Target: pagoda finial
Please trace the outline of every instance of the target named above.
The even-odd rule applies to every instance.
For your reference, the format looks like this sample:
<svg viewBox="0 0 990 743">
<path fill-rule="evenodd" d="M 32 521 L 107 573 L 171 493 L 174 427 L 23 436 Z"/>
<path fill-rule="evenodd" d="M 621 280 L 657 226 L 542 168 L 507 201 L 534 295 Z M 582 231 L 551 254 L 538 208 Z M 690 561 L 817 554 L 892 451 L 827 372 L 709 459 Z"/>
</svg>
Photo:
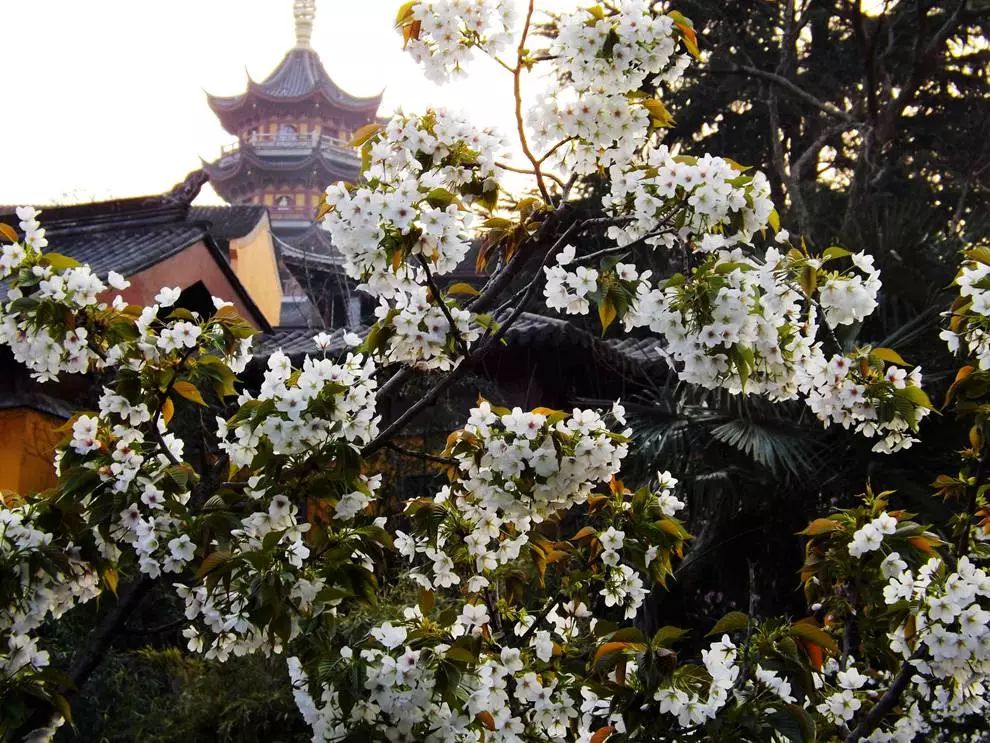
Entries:
<svg viewBox="0 0 990 743">
<path fill-rule="evenodd" d="M 296 48 L 309 49 L 316 9 L 316 0 L 294 0 L 294 12 L 296 36 Z"/>
</svg>

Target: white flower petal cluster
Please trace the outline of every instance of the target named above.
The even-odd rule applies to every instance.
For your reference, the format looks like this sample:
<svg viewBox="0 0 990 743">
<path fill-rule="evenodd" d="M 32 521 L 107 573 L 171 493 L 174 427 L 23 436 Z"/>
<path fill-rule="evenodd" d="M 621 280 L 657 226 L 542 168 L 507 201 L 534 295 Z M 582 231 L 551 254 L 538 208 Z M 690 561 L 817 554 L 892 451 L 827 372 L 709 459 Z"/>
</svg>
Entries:
<svg viewBox="0 0 990 743">
<path fill-rule="evenodd" d="M 886 512 L 882 512 L 879 516 L 863 526 L 854 533 L 848 548 L 849 554 L 854 557 L 859 558 L 865 554 L 879 549 L 885 536 L 893 535 L 898 527 L 898 520 Z"/>
<path fill-rule="evenodd" d="M 227 587 L 216 586 L 211 589 L 204 584 L 189 586 L 178 583 L 174 585 L 176 592 L 185 603 L 185 618 L 197 622 L 183 631 L 189 650 L 202 653 L 208 658 L 224 661 L 232 656 L 241 656 L 256 652 L 267 654 L 282 652 L 281 641 L 273 638 L 267 628 L 256 625 L 251 617 L 254 587 L 266 575 L 266 566 L 257 565 L 249 560 L 242 560 Z M 299 609 L 290 619 L 289 639 L 300 632 L 300 617 L 310 613 L 312 600 L 324 585 L 322 579 L 311 575 L 304 568 L 304 562 L 311 552 L 303 540 L 310 523 L 299 523 L 299 509 L 283 495 L 256 494 L 262 508 L 241 519 L 240 527 L 230 531 L 229 561 L 257 553 L 264 548 L 271 535 L 275 535 L 273 563 L 291 587 L 290 596 Z M 194 548 L 185 534 L 168 542 L 168 560 L 178 560 L 192 556 Z"/>
<path fill-rule="evenodd" d="M 621 717 L 610 713 L 608 702 L 564 672 L 541 675 L 530 669 L 528 650 L 506 646 L 486 652 L 475 665 L 461 672 L 457 683 L 459 703 L 453 710 L 442 692 L 437 673 L 440 661 L 452 647 L 446 643 L 414 650 L 408 634 L 417 629 L 423 618 L 416 606 L 404 610 L 405 625 L 396 625 L 389 621 L 369 630 L 370 646 L 356 652 L 347 646 L 339 652 L 343 665 L 363 675 L 365 695 L 345 713 L 332 683 L 323 683 L 318 700 L 310 694 L 311 683 L 298 658 L 288 658 L 289 672 L 297 705 L 313 731 L 314 742 L 335 741 L 367 726 L 387 733 L 389 739 L 455 743 L 479 741 L 481 732 L 480 715 L 491 716 L 483 731 L 484 739 L 504 743 L 520 743 L 533 739 L 554 741 L 589 740 L 593 732 L 609 723 L 619 732 L 625 730 Z M 543 664 L 550 660 L 550 630 L 540 630 L 531 645 Z M 576 613 L 551 619 L 551 627 L 569 626 L 576 616 L 587 617 L 591 615 L 584 607 L 563 607 Z M 446 628 L 452 638 L 463 637 L 464 627 L 458 622 Z M 574 739 L 574 725 L 581 730 L 580 736 Z"/>
<path fill-rule="evenodd" d="M 243 410 L 262 403 L 267 414 L 237 416 L 228 421 L 217 419 L 221 447 L 236 467 L 250 467 L 263 441 L 267 439 L 276 454 L 298 454 L 339 440 L 353 446 L 366 444 L 377 435 L 380 417 L 375 410 L 375 393 L 377 383 L 372 374 L 376 367 L 372 360 L 359 354 L 348 354 L 343 362 L 305 356 L 301 370 L 294 372 L 289 356 L 279 351 L 270 355 L 263 383 L 256 397 L 245 391 L 238 399 Z"/>
<path fill-rule="evenodd" d="M 464 75 L 466 66 L 474 58 L 473 49 L 477 48 L 488 54 L 496 54 L 510 44 L 517 14 L 515 4 L 509 0 L 417 0 L 412 9 L 413 18 L 419 25 L 418 33 L 407 40 L 406 48 L 416 61 L 422 65 L 425 77 L 434 82 L 441 83 Z"/>
<path fill-rule="evenodd" d="M 990 697 L 986 691 L 990 686 L 990 635 L 986 631 L 990 616 L 990 574 L 963 555 L 952 571 L 938 558 L 933 558 L 916 571 L 905 568 L 890 578 L 883 595 L 888 605 L 907 601 L 911 607 L 911 638 L 903 625 L 890 635 L 890 647 L 894 653 L 906 659 L 913 657 L 916 674 L 912 680 L 913 696 L 925 706 L 927 718 L 936 723 L 945 720 L 960 721 L 971 715 L 984 720 L 990 710 Z"/>
<path fill-rule="evenodd" d="M 660 714 L 669 714 L 677 718 L 678 724 L 685 728 L 693 727 L 713 718 L 728 700 L 728 694 L 738 677 L 740 669 L 736 664 L 738 650 L 726 634 L 721 639 L 712 643 L 709 648 L 702 651 L 702 658 L 705 669 L 711 678 L 707 698 L 672 686 L 661 687 L 654 692 L 654 699 L 658 701 Z"/>
<path fill-rule="evenodd" d="M 51 559 L 56 549 L 52 547 L 53 535 L 39 528 L 37 522 L 40 512 L 35 505 L 8 506 L 0 500 L 0 563 L 4 564 L 5 580 L 16 599 L 11 603 L 0 607 L 0 636 L 6 635 L 6 647 L 0 646 L 0 684 L 20 673 L 40 670 L 49 664 L 49 653 L 39 648 L 33 633 L 47 618 L 57 618 L 76 605 L 84 603 L 100 594 L 99 580 L 91 566 L 80 557 L 78 549 L 69 544 L 56 561 Z"/>
<path fill-rule="evenodd" d="M 861 322 L 876 309 L 878 292 L 881 286 L 880 273 L 875 267 L 873 257 L 861 252 L 850 255 L 853 264 L 863 275 L 851 273 L 831 273 L 819 289 L 818 297 L 827 325 L 834 327 Z"/>
<path fill-rule="evenodd" d="M 828 360 L 819 354 L 808 359 L 803 370 L 807 392 L 807 404 L 825 425 L 838 424 L 847 429 L 851 428 L 866 437 L 879 439 L 872 449 L 877 452 L 889 453 L 908 448 L 919 439 L 912 435 L 917 429 L 917 423 L 931 412 L 930 408 L 913 405 L 910 398 L 904 396 L 907 388 L 921 388 L 922 378 L 920 367 L 909 371 L 894 365 L 888 366 L 884 373 L 885 384 L 879 385 L 861 374 L 858 361 L 854 358 L 837 355 Z"/>
<path fill-rule="evenodd" d="M 626 223 L 610 227 L 607 235 L 621 247 L 642 239 L 648 245 L 669 247 L 688 244 L 697 252 L 711 252 L 738 244 L 748 244 L 756 233 L 766 228 L 773 210 L 769 182 L 762 172 L 743 172 L 738 166 L 723 158 L 707 154 L 701 157 L 673 155 L 665 144 L 650 146 L 640 159 L 624 160 L 610 167 L 609 193 L 602 199 L 606 211 L 618 218 L 627 217 Z M 676 222 L 676 230 L 669 227 Z"/>
<path fill-rule="evenodd" d="M 547 55 L 555 61 L 555 77 L 546 94 L 531 108 L 527 122 L 536 144 L 542 149 L 554 152 L 549 162 L 556 168 L 580 174 L 592 173 L 600 166 L 629 160 L 648 137 L 652 114 L 645 104 L 646 96 L 640 92 L 644 86 L 670 84 L 678 80 L 688 64 L 688 56 L 676 54 L 678 44 L 672 18 L 654 11 L 651 3 L 640 0 L 624 0 L 599 16 L 579 8 L 559 16 L 557 34 L 548 47 Z"/>
<path fill-rule="evenodd" d="M 480 129 L 447 111 L 430 111 L 420 116 L 396 115 L 368 144 L 370 161 L 364 176 L 368 184 L 354 187 L 334 183 L 327 190 L 326 200 L 330 210 L 323 223 L 330 232 L 335 246 L 343 255 L 348 276 L 365 282 L 361 287 L 373 295 L 391 297 L 397 291 L 407 291 L 424 282 L 418 258 L 425 260 L 433 273 L 440 275 L 455 269 L 470 248 L 468 231 L 474 220 L 469 201 L 497 188 L 495 162 L 496 153 L 505 145 L 492 131 Z"/>
<path fill-rule="evenodd" d="M 585 502 L 596 486 L 609 482 L 629 449 L 625 441 L 610 432 L 597 411 L 575 409 L 570 416 L 560 414 L 555 421 L 542 412 L 523 412 L 519 407 L 499 415 L 486 400 L 472 410 L 453 452 L 459 468 L 458 478 L 434 497 L 435 502 L 453 510 L 467 531 L 462 538 L 477 574 L 481 577 L 518 558 L 533 525 L 560 511 Z M 460 582 L 444 536 L 441 532 L 435 544 L 420 542 L 406 552 L 410 559 L 419 551 L 433 561 L 432 578 L 422 576 L 425 585 L 447 586 Z"/>
<path fill-rule="evenodd" d="M 685 283 L 671 283 L 665 288 L 652 288 L 648 274 L 629 274 L 638 284 L 636 297 L 625 319 L 626 327 L 646 326 L 666 339 L 664 351 L 674 363 L 682 379 L 707 388 L 723 387 L 736 394 L 743 391 L 766 396 L 773 400 L 794 399 L 801 389 L 800 370 L 820 354 L 820 344 L 815 341 L 816 326 L 806 313 L 801 294 L 793 284 L 784 257 L 771 247 L 762 261 L 754 260 L 738 249 L 717 252 L 704 275 L 697 274 Z"/>
<path fill-rule="evenodd" d="M 565 267 L 574 261 L 575 249 L 573 245 L 566 245 L 557 256 L 556 265 L 544 267 L 546 280 L 544 291 L 547 307 L 568 314 L 586 315 L 590 308 L 589 295 L 598 289 L 599 274 L 597 270 L 579 265 L 574 271 L 570 271 Z"/>
<path fill-rule="evenodd" d="M 397 290 L 391 302 L 383 297 L 374 311 L 376 318 L 384 324 L 390 325 L 392 331 L 378 355 L 383 363 L 404 363 L 423 369 L 448 370 L 454 366 L 459 351 L 454 346 L 450 323 L 440 306 L 435 301 L 430 301 L 426 287 L 416 285 L 408 291 Z M 460 308 L 452 301 L 447 301 L 447 310 L 453 320 L 458 335 L 468 349 L 481 337 L 481 327 L 473 321 L 473 315 L 470 311 Z"/>
<path fill-rule="evenodd" d="M 962 349 L 967 355 L 975 360 L 981 370 L 990 369 L 990 265 L 980 260 L 967 260 L 963 264 L 954 282 L 959 286 L 960 306 L 945 314 L 953 323 L 940 333 L 940 338 L 945 340 L 951 352 L 956 353 Z"/>
</svg>

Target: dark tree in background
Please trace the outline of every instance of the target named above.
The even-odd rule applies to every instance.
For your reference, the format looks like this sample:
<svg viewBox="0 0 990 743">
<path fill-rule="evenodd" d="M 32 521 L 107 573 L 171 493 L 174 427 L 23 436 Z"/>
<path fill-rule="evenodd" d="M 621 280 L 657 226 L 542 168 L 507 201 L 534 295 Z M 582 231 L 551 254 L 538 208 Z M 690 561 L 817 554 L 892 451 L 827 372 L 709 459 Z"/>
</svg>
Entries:
<svg viewBox="0 0 990 743">
<path fill-rule="evenodd" d="M 873 255 L 885 278 L 879 309 L 865 326 L 847 328 L 836 340 L 840 345 L 897 345 L 911 364 L 922 365 L 931 397 L 939 402 L 955 368 L 933 322 L 951 301 L 947 291 L 962 247 L 990 236 L 990 46 L 986 38 L 990 2 L 864 1 L 860 0 L 727 0 L 690 0 L 677 6 L 694 24 L 710 63 L 693 68 L 669 105 L 678 118 L 666 141 L 692 154 L 732 152 L 743 165 L 764 164 L 785 227 L 820 250 L 834 244 Z M 828 433 L 801 406 L 771 405 L 670 382 L 631 406 L 643 474 L 656 467 L 671 469 L 683 479 L 690 502 L 692 531 L 698 538 L 679 572 L 676 593 L 654 603 L 658 622 L 701 620 L 706 604 L 713 618 L 730 602 L 742 608 L 757 594 L 757 611 L 805 610 L 793 573 L 801 558 L 794 541 L 770 536 L 795 532 L 815 509 L 830 502 L 844 504 L 870 480 L 879 488 L 896 488 L 901 504 L 934 517 L 942 505 L 930 496 L 929 476 L 947 461 L 934 442 L 953 434 L 954 421 L 932 416 L 926 423 L 923 443 L 895 457 L 872 455 L 868 445 Z M 750 574 L 746 561 L 780 568 Z M 710 594 L 711 585 L 731 586 L 730 595 Z"/>
<path fill-rule="evenodd" d="M 695 20 L 712 62 L 697 69 L 670 108 L 679 112 L 674 137 L 693 149 L 717 151 L 730 147 L 749 163 L 768 163 L 776 203 L 784 205 L 785 225 L 820 245 L 833 241 L 875 254 L 887 272 L 888 289 L 918 300 L 917 288 L 888 282 L 940 264 L 963 243 L 985 235 L 990 224 L 990 88 L 987 81 L 990 56 L 986 35 L 990 4 L 977 0 L 959 2 L 828 0 L 781 2 L 689 0 L 682 10 Z M 704 122 L 718 121 L 714 132 Z"/>
</svg>

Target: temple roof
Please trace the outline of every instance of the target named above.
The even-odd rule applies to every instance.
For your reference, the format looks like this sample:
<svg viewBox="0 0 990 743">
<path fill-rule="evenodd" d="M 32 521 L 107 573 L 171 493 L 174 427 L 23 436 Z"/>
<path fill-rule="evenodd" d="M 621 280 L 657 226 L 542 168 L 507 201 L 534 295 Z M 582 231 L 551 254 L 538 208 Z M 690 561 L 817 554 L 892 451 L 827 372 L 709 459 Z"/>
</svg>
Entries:
<svg viewBox="0 0 990 743">
<path fill-rule="evenodd" d="M 230 206 L 194 206 L 190 208 L 187 217 L 187 221 L 208 226 L 214 237 L 226 240 L 236 239 L 246 236 L 267 216 L 267 208 L 261 205 L 232 205 Z"/>
<path fill-rule="evenodd" d="M 640 339 L 605 340 L 577 327 L 566 320 L 524 311 L 506 333 L 505 340 L 510 347 L 523 348 L 528 347 L 544 350 L 579 349 L 597 364 L 624 372 L 640 373 L 649 369 L 657 371 L 666 369 L 666 363 L 658 348 L 658 338 Z M 312 338 L 321 330 L 312 328 L 275 327 L 273 331 L 256 338 L 252 351 L 256 358 L 265 358 L 279 349 L 291 356 L 321 353 Z M 326 351 L 334 356 L 350 349 L 344 339 L 346 329 L 326 330 L 331 336 L 331 342 Z M 355 332 L 362 336 L 366 329 L 359 329 Z"/>
<path fill-rule="evenodd" d="M 298 267 L 337 272 L 343 270 L 343 257 L 334 247 L 329 233 L 318 225 L 314 223 L 311 227 L 298 235 L 278 238 L 281 255 L 290 268 Z"/>
<path fill-rule="evenodd" d="M 201 240 L 214 256 L 221 270 L 263 328 L 267 322 L 232 270 L 223 249 L 227 241 L 246 234 L 265 217 L 267 209 L 257 206 L 191 207 L 191 203 L 206 180 L 206 174 L 200 170 L 192 173 L 181 183 L 165 194 L 64 206 L 42 207 L 42 221 L 50 244 L 49 249 L 88 265 L 97 275 L 104 277 L 112 270 L 129 277 L 172 257 Z M 18 220 L 12 209 L 0 206 L 0 221 L 16 228 Z M 6 297 L 6 286 L 0 283 L 0 299 Z"/>
<path fill-rule="evenodd" d="M 328 114 L 335 110 L 358 115 L 370 121 L 374 118 L 381 101 L 381 95 L 366 97 L 353 96 L 339 87 L 328 74 L 316 52 L 308 48 L 294 48 L 288 52 L 273 72 L 260 84 L 249 79 L 247 91 L 242 94 L 228 97 L 208 95 L 208 102 L 213 111 L 224 121 L 225 115 L 234 113 L 259 102 L 276 103 L 294 103 L 312 98 L 329 106 Z"/>
<path fill-rule="evenodd" d="M 360 165 L 358 159 L 348 154 L 344 155 L 314 147 L 308 154 L 302 156 L 285 154 L 281 156 L 259 155 L 250 144 L 244 143 L 232 154 L 226 155 L 213 162 L 203 162 L 203 168 L 220 195 L 225 196 L 221 191 L 222 184 L 241 177 L 249 171 L 264 173 L 278 173 L 282 174 L 299 173 L 307 176 L 318 175 L 317 184 L 324 185 L 341 180 L 353 182 L 359 177 Z"/>
</svg>

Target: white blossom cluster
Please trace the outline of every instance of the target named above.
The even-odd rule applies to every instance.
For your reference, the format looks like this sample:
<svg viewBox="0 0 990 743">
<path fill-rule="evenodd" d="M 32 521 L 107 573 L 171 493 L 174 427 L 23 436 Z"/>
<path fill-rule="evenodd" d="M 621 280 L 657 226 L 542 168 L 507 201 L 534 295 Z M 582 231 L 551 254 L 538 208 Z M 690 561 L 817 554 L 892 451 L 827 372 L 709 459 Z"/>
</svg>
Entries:
<svg viewBox="0 0 990 743">
<path fill-rule="evenodd" d="M 263 440 L 269 441 L 275 453 L 293 455 L 340 440 L 354 446 L 366 445 L 377 433 L 380 416 L 375 413 L 375 393 L 377 383 L 372 374 L 376 367 L 372 360 L 359 354 L 348 354 L 343 362 L 305 356 L 301 370 L 295 373 L 288 356 L 279 350 L 270 356 L 262 385 L 256 397 L 245 390 L 238 399 L 243 415 L 235 415 L 231 422 L 217 418 L 219 444 L 236 467 L 249 467 L 258 453 Z M 260 415 L 252 414 L 259 409 L 264 412 Z"/>
<path fill-rule="evenodd" d="M 544 291 L 547 307 L 568 314 L 586 315 L 590 308 L 589 296 L 598 290 L 599 272 L 595 269 L 579 265 L 571 272 L 566 267 L 575 261 L 575 247 L 567 244 L 557 256 L 555 265 L 544 267 L 546 280 Z M 621 270 L 617 265 L 617 271 Z M 638 274 L 634 277 L 639 278 Z"/>
<path fill-rule="evenodd" d="M 882 512 L 879 516 L 863 526 L 854 533 L 848 549 L 850 555 L 857 558 L 861 557 L 865 554 L 879 549 L 883 541 L 884 536 L 894 535 L 898 527 L 898 520 L 886 512 Z"/>
<path fill-rule="evenodd" d="M 885 368 L 881 391 L 877 392 L 877 381 L 862 377 L 857 360 L 848 356 L 837 355 L 827 360 L 819 353 L 806 360 L 803 372 L 807 391 L 807 404 L 825 425 L 838 424 L 845 428 L 853 428 L 856 432 L 869 438 L 875 437 L 879 439 L 872 449 L 877 452 L 890 453 L 909 448 L 918 439 L 911 434 L 917 430 L 917 422 L 931 412 L 930 408 L 913 405 L 910 398 L 902 397 L 909 388 L 920 389 L 922 380 L 921 370 L 918 366 L 909 372 L 893 364 Z M 889 401 L 893 408 L 886 419 L 880 417 L 880 406 Z M 899 407 L 894 401 L 899 398 L 902 402 Z"/>
<path fill-rule="evenodd" d="M 497 188 L 495 162 L 496 153 L 503 145 L 501 139 L 490 131 L 481 129 L 445 111 L 430 111 L 421 116 L 394 115 L 383 131 L 369 142 L 369 165 L 364 174 L 367 185 L 348 187 L 341 183 L 328 186 L 326 200 L 330 210 L 323 222 L 344 258 L 347 275 L 365 282 L 361 287 L 374 295 L 391 296 L 398 290 L 407 290 L 424 282 L 417 257 L 424 259 L 435 274 L 449 273 L 462 261 L 469 247 L 468 231 L 474 220 L 474 213 L 467 206 L 473 195 L 464 193 L 466 186 L 473 186 L 477 196 Z"/>
<path fill-rule="evenodd" d="M 953 322 L 952 326 L 943 330 L 940 335 L 952 353 L 958 353 L 961 348 L 976 361 L 981 370 L 990 369 L 990 264 L 976 260 L 969 260 L 964 262 L 954 282 L 958 285 L 962 307 L 955 307 L 946 314 Z"/>
<path fill-rule="evenodd" d="M 910 603 L 913 628 L 910 638 L 904 625 L 890 635 L 891 649 L 913 665 L 917 674 L 913 680 L 918 698 L 923 700 L 933 721 L 962 719 L 973 714 L 984 719 L 990 709 L 990 635 L 986 630 L 990 617 L 990 574 L 975 565 L 967 556 L 962 556 L 952 571 L 938 558 L 933 558 L 914 573 L 901 560 L 892 560 L 888 569 L 889 580 L 883 594 L 887 604 Z"/>
<path fill-rule="evenodd" d="M 721 639 L 712 643 L 708 649 L 702 651 L 702 659 L 704 667 L 711 679 L 706 697 L 671 686 L 660 687 L 653 696 L 660 703 L 659 710 L 661 714 L 669 714 L 676 717 L 679 725 L 684 728 L 693 727 L 713 718 L 729 699 L 729 692 L 733 687 L 741 669 L 736 665 L 737 649 L 726 634 Z"/>
<path fill-rule="evenodd" d="M 573 12 L 561 14 L 557 20 L 558 30 L 546 53 L 555 63 L 555 78 L 548 91 L 529 112 L 528 122 L 536 143 L 543 149 L 553 152 L 551 163 L 561 170 L 583 174 L 593 173 L 597 167 L 631 160 L 647 138 L 654 114 L 648 106 L 657 106 L 663 112 L 662 104 L 639 92 L 648 84 L 657 87 L 677 81 L 688 64 L 689 56 L 676 53 L 678 43 L 672 18 L 654 11 L 651 3 L 640 0 L 623 0 L 612 9 L 598 14 L 575 8 Z"/>
<path fill-rule="evenodd" d="M 358 651 L 346 646 L 340 649 L 340 663 L 360 666 L 366 694 L 345 713 L 332 683 L 323 683 L 318 702 L 310 693 L 310 682 L 297 657 L 287 659 L 296 703 L 313 731 L 313 742 L 340 740 L 359 730 L 373 730 L 394 741 L 411 740 L 450 743 L 489 741 L 519 743 L 536 738 L 553 742 L 589 741 L 595 730 L 609 723 L 620 733 L 624 728 L 621 716 L 610 713 L 608 702 L 566 673 L 539 674 L 534 671 L 526 650 L 506 645 L 492 650 L 458 676 L 456 697 L 460 702 L 453 709 L 438 687 L 437 664 L 455 645 L 444 643 L 414 650 L 410 633 L 422 627 L 423 617 L 417 606 L 404 609 L 404 623 L 385 622 L 371 629 L 367 647 Z M 575 616 L 591 617 L 583 606 L 563 608 L 575 614 L 547 616 L 551 630 L 539 630 L 540 640 L 532 644 L 541 663 L 550 662 L 553 642 L 541 636 L 556 635 L 562 641 L 573 633 Z M 452 640 L 477 631 L 489 621 L 485 607 L 468 604 L 455 623 L 443 629 Z M 516 635 L 525 635 L 527 624 L 516 626 Z M 484 728 L 477 721 L 488 715 Z M 572 731 L 576 722 L 579 733 Z"/>
<path fill-rule="evenodd" d="M 28 269 L 30 276 L 8 289 L 5 302 L 0 303 L 0 343 L 10 347 L 16 360 L 28 367 L 33 377 L 41 381 L 55 380 L 60 372 L 82 373 L 100 364 L 99 357 L 89 348 L 87 328 L 83 327 L 51 328 L 29 321 L 29 313 L 17 309 L 19 301 L 28 296 L 31 303 L 46 302 L 58 304 L 69 314 L 98 305 L 98 296 L 108 287 L 86 266 L 72 266 L 59 269 L 39 259 L 48 241 L 38 219 L 40 212 L 32 207 L 18 207 L 16 212 L 25 235 L 23 244 L 13 243 L 0 247 L 0 279 L 5 279 L 22 269 Z"/>
<path fill-rule="evenodd" d="M 452 359 L 479 336 L 472 314 L 447 301 L 446 305 L 459 337 L 457 353 L 446 350 L 454 333 L 434 291 L 426 289 L 430 279 L 450 272 L 462 262 L 471 244 L 469 231 L 476 217 L 471 205 L 481 199 L 492 205 L 498 194 L 495 164 L 496 152 L 503 146 L 500 137 L 443 111 L 430 111 L 421 116 L 394 116 L 383 131 L 366 144 L 368 163 L 363 186 L 330 185 L 325 199 L 330 209 L 323 222 L 343 256 L 348 275 L 363 282 L 359 288 L 379 298 L 378 321 L 390 327 L 382 354 L 388 361 L 409 362 L 424 368 L 450 368 Z"/>
<path fill-rule="evenodd" d="M 0 683 L 7 682 L 18 674 L 39 670 L 49 665 L 49 653 L 39 648 L 37 640 L 32 634 L 47 618 L 57 618 L 76 605 L 89 601 L 100 593 L 99 580 L 91 566 L 80 557 L 78 548 L 69 545 L 60 556 L 61 568 L 52 568 L 59 563 L 46 554 L 52 549 L 53 535 L 39 528 L 36 523 L 39 513 L 37 507 L 32 505 L 8 506 L 0 501 L 0 564 L 4 566 L 5 581 L 16 597 L 14 602 L 0 607 Z"/>
<path fill-rule="evenodd" d="M 775 248 L 769 248 L 763 261 L 748 257 L 740 248 L 729 251 L 718 251 L 707 271 L 683 283 L 669 282 L 666 288 L 652 288 L 648 273 L 639 274 L 623 265 L 623 271 L 630 281 L 638 281 L 636 298 L 624 320 L 627 327 L 647 326 L 666 340 L 664 351 L 673 361 L 681 378 L 707 388 L 723 387 L 733 392 L 747 392 L 764 395 L 773 400 L 793 399 L 800 390 L 800 369 L 820 353 L 813 320 L 805 312 L 801 295 L 790 279 L 785 259 Z"/>
<path fill-rule="evenodd" d="M 629 448 L 622 438 L 612 435 L 598 411 L 575 409 L 570 416 L 558 415 L 556 421 L 541 412 L 524 412 L 518 408 L 499 415 L 486 400 L 474 408 L 453 452 L 459 468 L 458 479 L 435 496 L 436 503 L 452 510 L 469 531 L 462 537 L 475 575 L 468 580 L 468 591 L 478 591 L 488 585 L 492 571 L 517 559 L 523 547 L 528 544 L 530 529 L 551 515 L 585 502 L 596 486 L 608 482 L 618 470 Z M 434 545 L 423 539 L 402 536 L 396 546 L 410 561 L 420 552 L 432 561 L 432 576 L 418 576 L 423 585 L 447 587 L 461 582 L 449 553 L 454 544 L 447 541 L 448 535 L 441 531 Z"/>
<path fill-rule="evenodd" d="M 818 291 L 818 300 L 823 312 L 825 322 L 832 327 L 861 322 L 876 309 L 878 292 L 881 286 L 880 273 L 875 267 L 873 257 L 861 252 L 849 254 L 854 267 L 864 274 L 831 272 Z"/>
<path fill-rule="evenodd" d="M 426 287 L 416 285 L 408 291 L 397 290 L 391 302 L 382 297 L 375 311 L 376 318 L 384 324 L 390 323 L 392 332 L 389 336 L 384 349 L 378 353 L 383 363 L 404 363 L 424 369 L 448 370 L 455 364 L 457 349 L 452 353 L 448 347 L 453 343 L 450 322 L 435 300 L 430 302 Z M 447 311 L 453 320 L 457 335 L 468 349 L 481 335 L 481 328 L 473 319 L 472 312 L 459 308 L 453 301 L 446 301 Z"/>
<path fill-rule="evenodd" d="M 641 239 L 648 245 L 668 247 L 689 244 L 693 250 L 705 253 L 749 242 L 757 232 L 767 227 L 773 208 L 768 180 L 762 172 L 747 173 L 726 159 L 710 155 L 695 157 L 673 155 L 665 144 L 648 147 L 639 164 L 629 167 L 630 160 L 621 161 L 610 168 L 609 192 L 602 200 L 607 213 L 630 218 L 623 224 L 609 227 L 608 234 L 620 247 Z"/>
<path fill-rule="evenodd" d="M 610 527 L 598 535 L 598 539 L 603 549 L 601 559 L 605 566 L 604 587 L 600 592 L 607 607 L 620 606 L 624 608 L 624 617 L 630 619 L 635 617 L 649 591 L 644 587 L 643 582 L 636 570 L 626 564 L 620 563 L 620 551 L 623 545 L 625 535 L 623 531 Z"/>
<path fill-rule="evenodd" d="M 210 589 L 205 585 L 188 586 L 180 583 L 175 584 L 176 593 L 185 601 L 185 618 L 199 622 L 201 627 L 193 624 L 182 630 L 190 651 L 202 653 L 208 658 L 224 661 L 233 655 L 240 656 L 256 652 L 282 652 L 281 642 L 273 638 L 266 628 L 257 626 L 249 614 L 252 604 L 252 591 L 258 580 L 264 580 L 267 566 L 260 566 L 246 559 L 241 559 L 229 585 L 219 584 Z M 261 551 L 269 535 L 275 534 L 277 538 L 271 546 L 275 549 L 274 564 L 284 579 L 289 579 L 291 587 L 289 598 L 294 601 L 300 614 L 291 616 L 290 638 L 298 635 L 300 615 L 309 614 L 314 598 L 324 586 L 322 579 L 309 576 L 303 567 L 311 552 L 304 542 L 304 536 L 311 524 L 298 522 L 298 509 L 286 496 L 252 492 L 250 497 L 267 502 L 267 509 L 255 511 L 241 519 L 240 526 L 230 531 L 229 560 L 236 560 Z M 195 546 L 184 536 L 168 544 L 174 559 L 191 558 Z"/>
<path fill-rule="evenodd" d="M 407 40 L 406 48 L 415 60 L 423 66 L 425 77 L 433 82 L 442 83 L 464 75 L 466 66 L 473 58 L 473 49 L 477 48 L 488 54 L 494 55 L 511 44 L 516 18 L 515 4 L 509 0 L 417 0 L 412 8 L 412 16 L 420 25 L 417 33 Z"/>
</svg>

